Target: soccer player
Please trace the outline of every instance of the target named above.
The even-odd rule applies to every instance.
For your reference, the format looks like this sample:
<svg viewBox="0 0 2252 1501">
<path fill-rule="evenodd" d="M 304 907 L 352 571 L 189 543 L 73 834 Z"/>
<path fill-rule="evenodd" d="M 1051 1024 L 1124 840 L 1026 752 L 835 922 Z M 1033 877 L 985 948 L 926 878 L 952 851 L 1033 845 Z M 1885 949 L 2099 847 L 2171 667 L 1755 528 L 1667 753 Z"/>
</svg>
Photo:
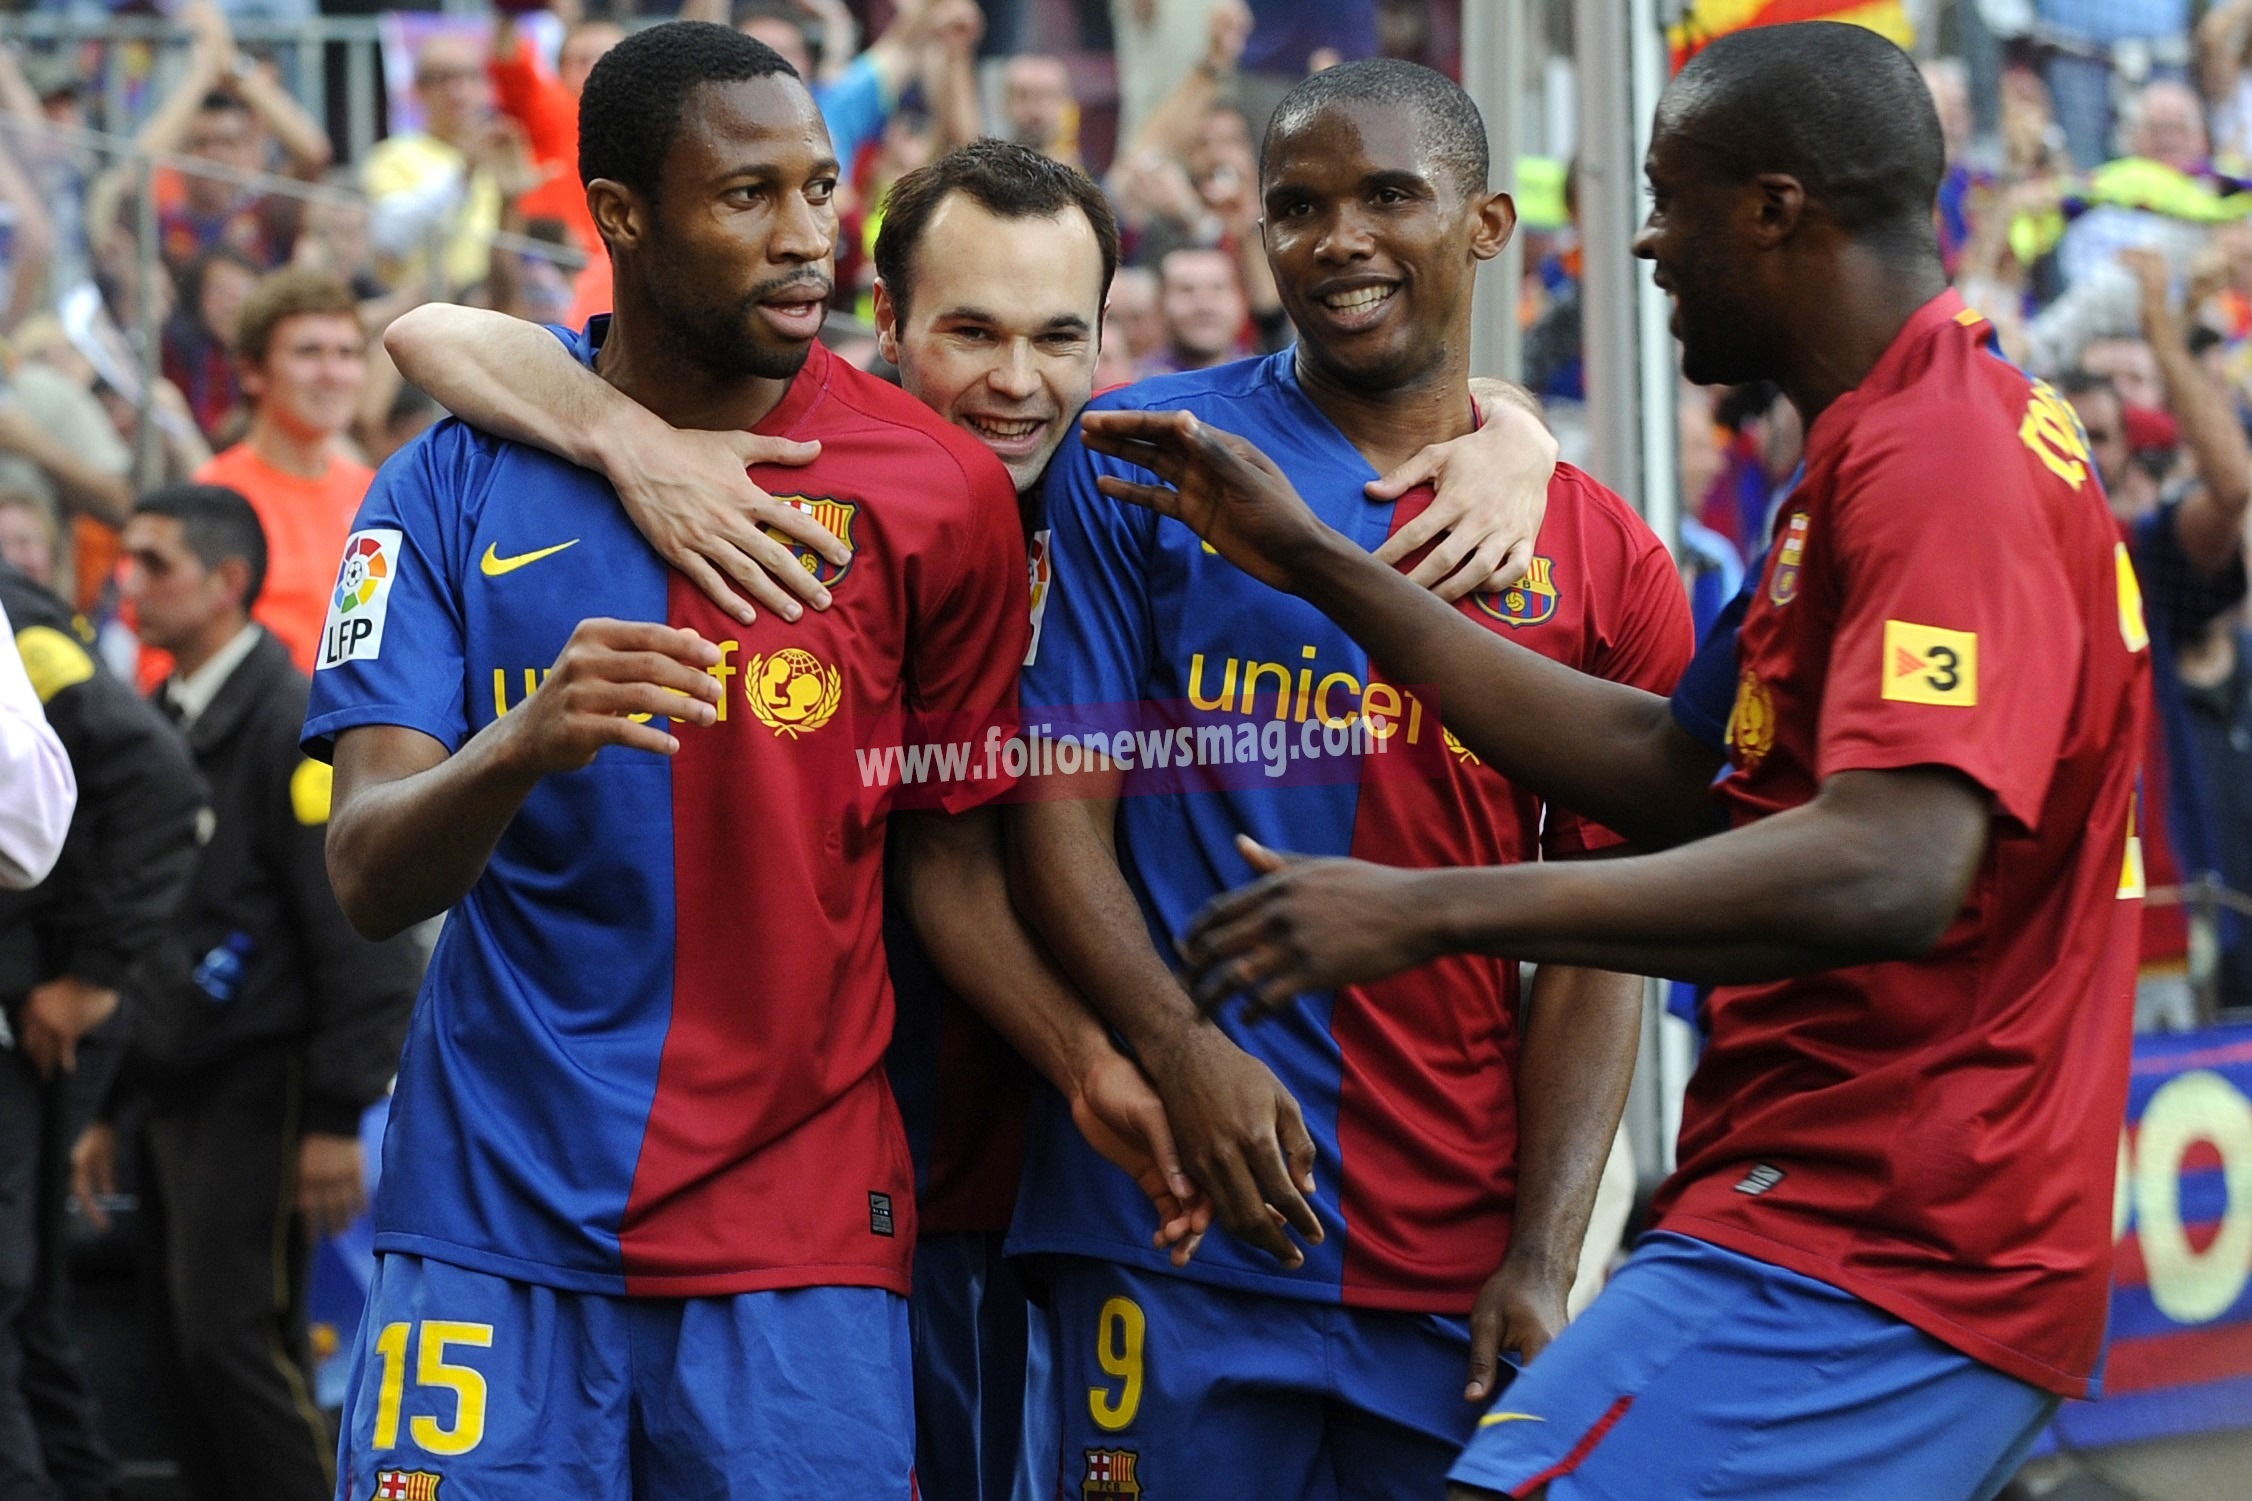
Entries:
<svg viewBox="0 0 2252 1501">
<path fill-rule="evenodd" d="M 1445 732 L 1456 708 L 1374 662 L 1322 616 L 1214 555 L 1190 531 L 1102 494 L 1124 474 L 1073 437 L 1045 481 L 1053 577 L 1025 681 L 1026 722 L 1080 723 L 1082 706 L 1182 703 L 1278 747 L 1357 727 L 1403 760 L 1428 749 L 1428 775 L 1384 775 L 1372 751 L 1323 784 L 1133 791 L 1115 749 L 1058 793 L 1011 809 L 1018 896 L 1079 988 L 1128 1042 L 1164 1100 L 1188 1169 L 1226 1226 L 1183 1268 L 1150 1254 L 1132 1214 L 1133 1183 L 1059 1135 L 1057 1101 L 1038 1103 L 1010 1250 L 1036 1259 L 1044 1281 L 1065 1472 L 1041 1481 L 1093 1496 L 1433 1496 L 1498 1380 L 1498 1351 L 1532 1356 L 1556 1334 L 1632 1066 L 1641 981 L 1601 970 L 1598 953 L 1544 967 L 1524 997 L 1513 960 L 1457 958 L 1377 987 L 1308 994 L 1279 1026 L 1205 1025 L 1169 966 L 1169 946 L 1200 906 L 1244 871 L 1237 834 L 1424 866 L 1570 858 L 1616 845 L 1616 837 L 1514 788 Z M 1329 69 L 1293 89 L 1270 125 L 1262 167 L 1266 249 L 1300 345 L 1265 359 L 1150 380 L 1095 400 L 1084 422 L 1181 407 L 1256 431 L 1324 518 L 1369 550 L 1409 523 L 1424 495 L 1372 502 L 1364 480 L 1473 424 L 1466 356 L 1475 272 L 1513 231 L 1509 198 L 1487 190 L 1486 130 L 1468 96 L 1431 69 L 1383 59 Z M 1530 572 L 1514 590 L 1432 607 L 1468 632 L 1522 638 L 1537 651 L 1654 692 L 1670 689 L 1693 646 L 1686 603 L 1666 550 L 1623 502 L 1567 466 L 1553 478 Z M 1511 712 L 1545 718 L 1538 698 L 1519 698 Z"/>
<path fill-rule="evenodd" d="M 1203 999 L 1246 990 L 1260 1005 L 1464 953 L 1626 963 L 1718 986 L 1653 1233 L 1584 1316 L 1513 1385 L 1452 1473 L 1461 1497 L 1771 1496 L 1989 1498 L 2003 1486 L 2062 1398 L 2096 1392 L 2111 1265 L 2114 1159 L 2126 1094 L 2141 871 L 2135 804 L 2149 657 L 2137 586 L 2080 435 L 2061 399 L 1996 356 L 1988 324 L 1947 290 L 1931 219 L 1944 156 L 1939 126 L 1911 60 L 1859 27 L 1808 22 L 1724 37 L 1684 68 L 1661 100 L 1646 165 L 1655 205 L 1636 248 L 1673 296 L 1686 373 L 1703 384 L 1774 379 L 1807 419 L 1807 464 L 1734 635 L 1709 641 L 1674 702 L 1563 670 L 1436 609 L 1329 531 L 1248 446 L 1174 414 L 1088 419 L 1089 444 L 1139 457 L 1166 483 L 1104 487 L 1188 520 L 1225 556 L 1324 610 L 1398 675 L 1439 685 L 1461 740 L 1520 782 L 1663 852 L 1596 865 L 1412 872 L 1337 860 L 1291 865 L 1212 905 L 1185 945 Z M 1725 757 L 1693 728 L 1725 722 Z"/>
<path fill-rule="evenodd" d="M 1117 254 L 1117 228 L 1100 190 L 1082 174 L 1024 146 L 987 140 L 948 154 L 894 185 L 875 252 L 880 337 L 908 392 L 991 450 L 1010 471 L 1025 516 L 1037 517 L 1040 476 L 1091 393 L 1101 313 Z M 888 913 L 885 938 L 902 1007 L 890 1068 L 918 1152 L 921 1224 L 912 1312 L 920 1421 L 918 1477 L 926 1496 L 1006 1495 L 1021 1426 L 1025 1306 L 1001 1253 L 1019 1175 L 1024 1094 L 1017 1067 L 945 993 L 908 924 Z M 406 375 L 469 420 L 606 471 L 651 540 L 684 570 L 702 569 L 726 607 L 741 608 L 716 571 L 726 559 L 740 578 L 755 547 L 780 548 L 751 521 L 803 520 L 746 483 L 741 466 L 767 442 L 774 460 L 802 458 L 792 444 L 675 431 L 567 358 L 551 334 L 487 311 L 430 305 L 393 324 L 387 342 Z M 1413 576 L 1451 597 L 1513 581 L 1526 567 L 1555 448 L 1538 419 L 1481 381 L 1489 420 L 1483 430 L 1420 452 L 1374 487 L 1386 496 L 1435 478 L 1441 493 L 1385 546 L 1385 557 L 1424 553 Z M 785 553 L 779 575 L 798 589 L 819 589 L 815 577 Z M 790 597 L 753 568 L 751 581 L 770 608 Z M 1032 536 L 1036 598 L 1045 574 L 1045 531 Z"/>
<path fill-rule="evenodd" d="M 946 787 L 934 811 L 889 818 L 889 789 L 863 784 L 853 751 L 897 735 L 902 714 L 949 715 L 1009 733 L 1028 614 L 1021 540 L 1008 476 L 984 447 L 813 343 L 828 293 L 837 165 L 810 95 L 769 48 L 723 27 L 676 23 L 636 34 L 597 64 L 583 93 L 581 170 L 617 275 L 618 313 L 569 345 L 603 377 L 672 423 L 760 430 L 822 447 L 792 481 L 844 517 L 823 561 L 834 608 L 793 629 L 777 614 L 737 626 L 660 563 L 598 476 L 455 422 L 435 428 L 386 466 L 347 543 L 316 675 L 306 744 L 337 767 L 329 862 L 347 915 L 372 936 L 451 908 L 402 1061 L 376 1210 L 378 1262 L 345 1411 L 342 1480 L 349 1495 L 430 1495 L 451 1478 L 471 1491 L 634 1497 L 911 1495 L 913 1455 L 904 1297 L 915 1217 L 906 1145 L 880 1063 L 892 1024 L 880 933 L 885 833 L 896 828 L 900 888 L 944 974 L 969 997 L 1007 1006 L 1028 960 L 993 868 L 995 778 Z M 1002 1029 L 1141 1161 L 1156 1102 L 1086 1014 L 1049 1006 Z"/>
</svg>

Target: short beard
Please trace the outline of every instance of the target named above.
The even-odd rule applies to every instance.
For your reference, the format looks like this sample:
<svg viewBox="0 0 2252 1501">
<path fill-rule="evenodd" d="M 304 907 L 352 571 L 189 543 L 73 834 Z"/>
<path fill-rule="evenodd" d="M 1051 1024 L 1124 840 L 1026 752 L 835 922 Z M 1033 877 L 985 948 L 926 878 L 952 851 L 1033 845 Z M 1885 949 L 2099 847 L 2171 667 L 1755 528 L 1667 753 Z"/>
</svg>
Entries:
<svg viewBox="0 0 2252 1501">
<path fill-rule="evenodd" d="M 651 299 L 673 350 L 682 358 L 716 380 L 748 378 L 787 380 L 797 374 L 810 355 L 811 343 L 793 349 L 762 345 L 748 330 L 758 305 L 785 287 L 817 282 L 827 291 L 828 278 L 798 272 L 760 285 L 730 307 L 694 293 L 692 278 L 674 273 L 672 267 L 661 264 L 649 282 Z"/>
</svg>

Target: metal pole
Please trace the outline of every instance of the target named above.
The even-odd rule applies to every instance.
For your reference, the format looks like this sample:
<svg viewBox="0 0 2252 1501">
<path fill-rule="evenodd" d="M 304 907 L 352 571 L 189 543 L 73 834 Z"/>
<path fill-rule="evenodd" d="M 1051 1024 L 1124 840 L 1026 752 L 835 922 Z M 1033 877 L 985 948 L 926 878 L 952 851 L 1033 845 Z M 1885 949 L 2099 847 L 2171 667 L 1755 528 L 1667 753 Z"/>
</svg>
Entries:
<svg viewBox="0 0 2252 1501">
<path fill-rule="evenodd" d="M 380 67 L 380 57 L 373 41 L 362 38 L 349 43 L 346 73 L 349 158 L 355 165 L 363 163 L 375 140 L 376 128 L 376 74 Z"/>
<path fill-rule="evenodd" d="M 296 40 L 295 95 L 324 131 L 329 127 L 325 68 L 326 50 L 321 34 L 310 26 L 300 31 Z"/>
<path fill-rule="evenodd" d="M 1516 194 L 1517 160 L 1522 151 L 1522 124 L 1527 0 L 1464 0 L 1462 16 L 1462 82 L 1485 118 L 1494 189 Z M 1471 350 L 1471 371 L 1515 381 L 1522 379 L 1522 340 L 1516 314 L 1523 273 L 1522 235 L 1514 235 L 1501 256 L 1479 268 Z"/>
<path fill-rule="evenodd" d="M 1640 274 L 1628 251 L 1638 222 L 1636 184 L 1639 163 L 1634 122 L 1632 12 L 1646 9 L 1646 0 L 1575 0 L 1579 102 L 1579 204 L 1583 245 L 1583 343 L 1590 467 L 1596 478 L 1640 509 L 1645 489 L 1637 282 Z"/>
<path fill-rule="evenodd" d="M 1627 264 L 1635 297 L 1644 485 L 1638 501 L 1645 519 L 1670 549 L 1677 544 L 1680 506 L 1677 355 L 1669 327 L 1669 305 L 1645 263 L 1630 259 Z M 1651 208 L 1648 186 L 1639 168 L 1649 148 L 1657 102 L 1668 79 L 1670 58 L 1654 0 L 1629 0 L 1632 79 L 1632 224 L 1638 229 Z"/>
<path fill-rule="evenodd" d="M 136 316 L 142 381 L 142 399 L 136 422 L 136 488 L 144 493 L 162 482 L 165 458 L 162 433 L 156 421 L 156 383 L 162 379 L 162 331 L 157 293 L 158 278 L 168 274 L 161 263 L 154 163 L 144 161 L 137 176 Z"/>
</svg>

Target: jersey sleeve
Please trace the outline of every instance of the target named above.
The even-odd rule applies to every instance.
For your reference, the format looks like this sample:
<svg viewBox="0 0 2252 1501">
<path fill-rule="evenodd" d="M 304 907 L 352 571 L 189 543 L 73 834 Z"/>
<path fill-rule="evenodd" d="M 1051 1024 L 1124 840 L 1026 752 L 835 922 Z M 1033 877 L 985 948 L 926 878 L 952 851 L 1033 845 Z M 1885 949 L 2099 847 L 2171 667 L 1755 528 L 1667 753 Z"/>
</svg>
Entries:
<svg viewBox="0 0 2252 1501">
<path fill-rule="evenodd" d="M 1018 730 L 1018 679 L 1029 629 L 1029 593 L 1016 494 L 996 465 L 990 477 L 967 473 L 966 525 L 949 529 L 959 543 L 947 571 L 912 624 L 907 706 L 911 713 L 954 739 L 984 741 L 990 728 L 1012 737 Z M 959 813 L 997 798 L 1014 784 L 1004 775 L 976 780 L 949 780 L 936 805 L 947 813 Z"/>
<path fill-rule="evenodd" d="M 1107 472 L 1149 481 L 1147 472 L 1099 458 L 1084 448 L 1075 429 L 1047 470 L 1045 537 L 1049 577 L 1034 651 L 1025 668 L 1024 693 L 1026 708 L 1053 711 L 1137 702 L 1144 694 L 1151 634 L 1145 565 L 1156 515 L 1105 497 L 1095 488 L 1097 474 Z"/>
<path fill-rule="evenodd" d="M 1996 442 L 1966 451 L 1879 434 L 1872 453 L 1845 460 L 1823 557 L 1836 582 L 1838 604 L 1818 732 L 1816 776 L 1937 764 L 1959 771 L 1992 793 L 1998 810 L 2029 831 L 2035 828 L 2066 731 L 2075 667 L 2086 645 L 2088 610 L 2075 601 L 2040 514 L 2026 457 Z"/>
<path fill-rule="evenodd" d="M 1695 654 L 1697 645 L 1685 590 L 1671 556 L 1652 534 L 1626 574 L 1622 588 L 1624 606 L 1616 629 L 1581 668 L 1594 675 L 1663 696 L 1672 695 Z M 1622 835 L 1553 805 L 1543 823 L 1543 853 L 1550 857 L 1567 857 L 1624 845 Z"/>
<path fill-rule="evenodd" d="M 462 607 L 460 547 L 465 536 L 464 504 L 481 485 L 486 467 L 468 430 L 448 422 L 409 447 L 380 470 L 354 521 L 331 595 L 317 655 L 303 744 L 308 756 L 331 761 L 337 734 L 360 725 L 383 724 L 418 730 L 456 752 L 471 733 L 465 691 L 465 623 Z"/>
</svg>

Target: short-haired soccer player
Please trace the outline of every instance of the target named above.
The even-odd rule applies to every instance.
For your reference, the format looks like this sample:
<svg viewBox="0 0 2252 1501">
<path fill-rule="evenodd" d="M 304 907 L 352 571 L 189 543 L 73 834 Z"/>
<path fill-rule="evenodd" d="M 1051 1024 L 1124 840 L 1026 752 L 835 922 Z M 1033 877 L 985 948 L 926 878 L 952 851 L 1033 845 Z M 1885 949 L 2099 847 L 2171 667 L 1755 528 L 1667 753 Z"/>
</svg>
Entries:
<svg viewBox="0 0 2252 1501">
<path fill-rule="evenodd" d="M 1604 864 L 1406 873 L 1340 861 L 1293 865 L 1212 906 L 1186 945 L 1204 998 L 1243 989 L 1262 1004 L 1317 987 L 1379 978 L 1446 954 L 1505 952 L 1552 963 L 1604 958 L 1711 984 L 1711 1036 L 1684 1105 L 1676 1172 L 1658 1195 L 1654 1232 L 1584 1316 L 1511 1387 L 1452 1472 L 1460 1498 L 1745 1495 L 1981 1501 L 2002 1489 L 2062 1398 L 2094 1392 L 2108 1306 L 2115 1150 L 2126 1101 L 2141 869 L 2135 805 L 2150 655 L 2136 583 L 2079 431 L 2061 398 L 1996 355 L 1990 326 L 1947 289 L 1931 215 L 1944 160 L 1940 127 L 1912 61 L 1860 27 L 1808 22 L 1721 39 L 1684 68 L 1661 100 L 1647 165 L 1655 206 L 1636 248 L 1673 296 L 1687 374 L 1704 383 L 1776 380 L 1808 423 L 1806 466 L 1734 632 L 1709 639 L 1674 701 L 1586 678 L 1466 628 L 1326 533 L 1245 445 L 1174 417 L 1105 420 L 1091 442 L 1143 453 L 1169 487 L 1107 487 L 1191 521 L 1221 552 L 1322 609 L 1398 674 L 1439 684 L 1463 742 L 1520 781 L 1663 852 Z"/>
<path fill-rule="evenodd" d="M 814 344 L 829 289 L 837 163 L 807 91 L 768 48 L 727 28 L 675 22 L 628 38 L 594 67 L 582 98 L 581 173 L 616 271 L 617 313 L 568 344 L 599 376 L 668 420 L 821 444 L 794 488 L 849 517 L 825 557 L 833 608 L 802 623 L 730 621 L 648 548 L 601 477 L 456 422 L 436 427 L 386 466 L 347 543 L 321 647 L 306 741 L 337 766 L 329 858 L 347 914 L 376 934 L 451 908 L 402 1061 L 376 1210 L 378 1263 L 345 1412 L 342 1469 L 351 1495 L 436 1495 L 441 1485 L 606 1497 L 911 1495 L 913 1444 L 905 1296 L 914 1229 L 913 1172 L 881 1061 L 893 1020 L 880 936 L 886 831 L 898 833 L 905 896 L 940 966 L 973 1000 L 993 997 L 992 965 L 1012 961 L 1005 891 L 984 872 L 1000 779 L 951 785 L 931 811 L 897 815 L 854 760 L 911 712 L 1012 732 L 1028 602 L 1012 486 L 987 449 Z M 1051 1008 L 1011 1039 L 1089 1092 L 1132 1072 L 1086 1015 Z"/>
<path fill-rule="evenodd" d="M 1387 749 L 1348 752 L 1347 776 L 1267 781 L 1137 793 L 1115 748 L 1078 782 L 1010 810 L 1023 900 L 1067 973 L 1134 1050 L 1164 1100 L 1187 1166 L 1225 1225 L 1185 1268 L 1147 1254 L 1122 1176 L 1061 1137 L 1052 1100 L 1036 1118 L 1010 1248 L 1041 1262 L 1066 1473 L 1042 1478 L 1094 1496 L 1431 1497 L 1472 1430 L 1504 1349 L 1529 1358 L 1556 1335 L 1632 1067 L 1642 984 L 1591 953 L 1544 967 L 1525 995 L 1513 960 L 1460 958 L 1384 984 L 1306 994 L 1277 1025 L 1205 1024 L 1173 971 L 1170 944 L 1204 903 L 1245 872 L 1238 835 L 1413 866 L 1542 861 L 1603 851 L 1618 838 L 1513 786 L 1447 734 L 1457 708 L 1354 645 L 1338 627 L 1202 546 L 1190 529 L 1110 499 L 1106 488 L 1138 472 L 1074 437 L 1060 450 L 1045 483 L 1053 579 L 1024 684 L 1027 722 L 1071 724 L 1076 707 L 1156 701 L 1214 715 L 1195 727 L 1304 753 L 1317 735 L 1359 730 Z M 1253 431 L 1324 519 L 1368 551 L 1412 520 L 1423 494 L 1372 504 L 1363 482 L 1417 449 L 1470 428 L 1467 348 L 1475 273 L 1514 229 L 1510 199 L 1488 189 L 1485 128 L 1468 96 L 1433 70 L 1382 59 L 1339 66 L 1299 84 L 1278 108 L 1265 145 L 1262 188 L 1266 251 L 1300 344 L 1264 359 L 1149 380 L 1094 400 L 1086 427 L 1179 407 Z M 1563 663 L 1654 691 L 1670 690 L 1694 644 L 1680 581 L 1662 544 L 1622 501 L 1566 465 L 1553 478 L 1530 572 L 1516 589 L 1432 608 L 1466 633 L 1515 638 Z M 1429 775 L 1383 775 L 1422 747 L 1436 763 Z M 1544 705 L 1520 699 L 1511 711 L 1540 720 Z"/>
</svg>

